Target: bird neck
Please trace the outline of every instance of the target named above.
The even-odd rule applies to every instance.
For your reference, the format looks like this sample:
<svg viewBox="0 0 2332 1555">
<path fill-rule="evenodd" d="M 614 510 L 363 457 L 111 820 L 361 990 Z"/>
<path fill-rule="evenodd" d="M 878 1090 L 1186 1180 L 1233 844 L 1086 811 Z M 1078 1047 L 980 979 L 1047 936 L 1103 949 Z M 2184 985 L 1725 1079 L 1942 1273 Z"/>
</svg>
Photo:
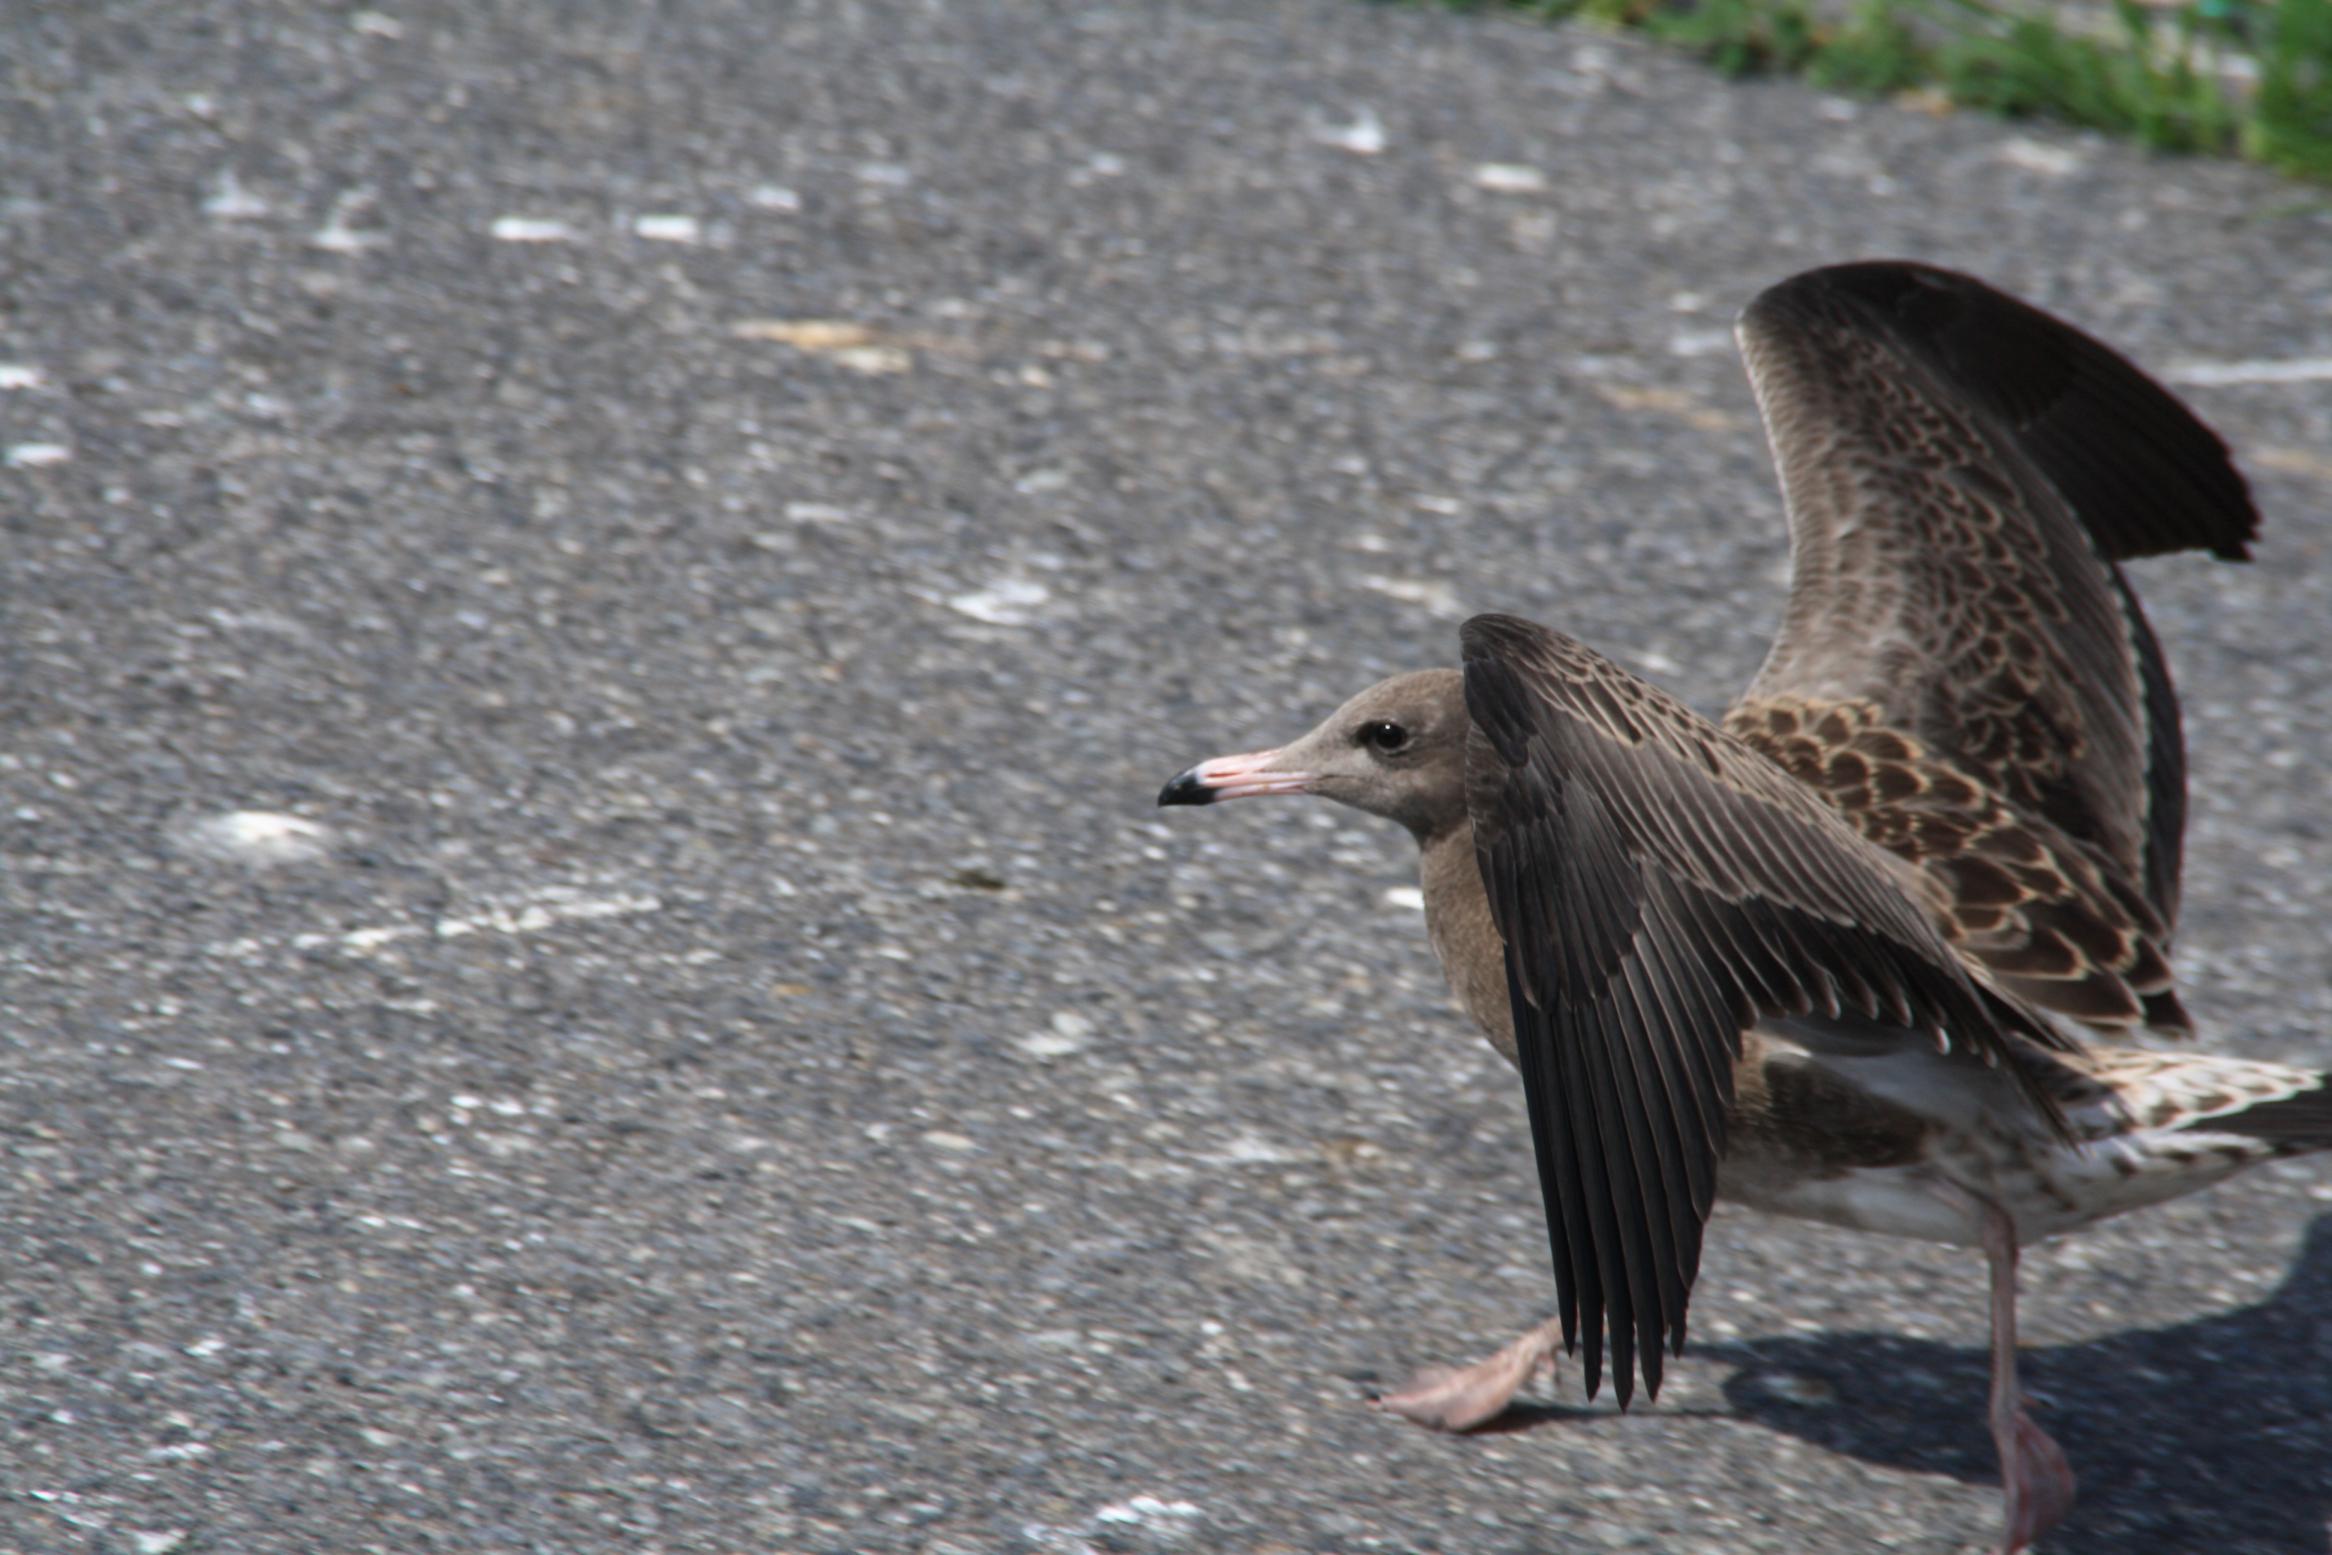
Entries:
<svg viewBox="0 0 2332 1555">
<path fill-rule="evenodd" d="M 1460 824 L 1424 841 L 1421 848 L 1420 879 L 1430 940 L 1457 1001 L 1510 1064 L 1515 1059 L 1516 1047 L 1506 985 L 1502 942 L 1493 922 L 1479 871 L 1470 824 Z"/>
</svg>

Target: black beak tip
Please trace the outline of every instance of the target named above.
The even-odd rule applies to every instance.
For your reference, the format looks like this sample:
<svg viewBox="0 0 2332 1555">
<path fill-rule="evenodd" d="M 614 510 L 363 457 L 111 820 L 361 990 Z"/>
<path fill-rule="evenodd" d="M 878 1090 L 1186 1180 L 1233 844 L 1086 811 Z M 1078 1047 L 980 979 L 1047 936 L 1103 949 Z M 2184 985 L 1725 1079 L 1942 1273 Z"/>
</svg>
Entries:
<svg viewBox="0 0 2332 1555">
<path fill-rule="evenodd" d="M 1218 793 L 1198 779 L 1196 767 L 1180 773 L 1160 790 L 1157 803 L 1161 807 L 1179 805 L 1203 805 L 1215 802 Z"/>
</svg>

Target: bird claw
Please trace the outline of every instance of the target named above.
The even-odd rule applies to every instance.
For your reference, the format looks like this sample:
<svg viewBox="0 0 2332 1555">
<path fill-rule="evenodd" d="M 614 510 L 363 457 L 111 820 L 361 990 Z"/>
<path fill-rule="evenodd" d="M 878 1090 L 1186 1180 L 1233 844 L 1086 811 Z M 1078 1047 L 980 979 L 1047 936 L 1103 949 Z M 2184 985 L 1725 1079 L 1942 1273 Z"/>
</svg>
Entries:
<svg viewBox="0 0 2332 1555">
<path fill-rule="evenodd" d="M 2001 1443 L 2004 1488 L 2006 1495 L 2006 1523 L 1999 1555 L 2017 1555 L 2060 1522 L 2074 1503 L 2077 1483 L 2061 1447 L 2019 1408 L 2008 1440 Z"/>
<path fill-rule="evenodd" d="M 1376 1397 L 1374 1404 L 1428 1429 L 1460 1434 L 1485 1424 L 1504 1413 L 1516 1395 L 1538 1372 L 1551 1368 L 1554 1351 L 1561 1340 L 1548 1326 L 1533 1330 L 1480 1361 L 1464 1367 L 1439 1366 L 1422 1369 L 1399 1390 Z"/>
</svg>

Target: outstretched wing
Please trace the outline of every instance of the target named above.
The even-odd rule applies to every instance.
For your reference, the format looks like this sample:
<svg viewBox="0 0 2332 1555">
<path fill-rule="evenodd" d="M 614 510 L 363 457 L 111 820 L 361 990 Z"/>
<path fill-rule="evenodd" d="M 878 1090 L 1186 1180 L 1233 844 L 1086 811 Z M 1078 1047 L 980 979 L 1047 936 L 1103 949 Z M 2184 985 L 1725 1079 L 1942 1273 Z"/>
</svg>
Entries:
<svg viewBox="0 0 2332 1555">
<path fill-rule="evenodd" d="M 1680 703 L 1568 638 L 1509 616 L 1477 616 L 1462 629 L 1469 736 L 1465 781 L 1480 870 L 1504 949 L 1516 1039 L 1549 1223 L 1566 1344 L 1585 1339 L 1587 1390 L 1597 1391 L 1607 1322 L 1619 1399 L 1628 1403 L 1637 1366 L 1656 1395 L 1666 1348 L 1680 1347 L 1744 1031 L 1765 1016 L 1852 1013 L 1901 1027 L 1904 1042 L 1937 1043 L 2023 1072 L 2013 1038 L 2063 1047 L 2064 1039 L 1971 981 L 1925 911 L 1902 893 L 1892 865 L 1814 794 Z M 2054 1105 L 2027 1081 L 2038 1106 Z"/>
<path fill-rule="evenodd" d="M 1768 290 L 1745 311 L 1738 331 L 1788 499 L 1795 576 L 1783 626 L 1764 666 L 1726 726 L 1838 805 L 1866 836 L 1925 870 L 1959 946 L 2033 1003 L 2098 1026 L 2187 1030 L 2167 958 L 2177 908 L 2185 801 L 2184 751 L 2177 704 L 2159 647 L 2117 561 L 2189 548 L 2239 560 L 2257 531 L 2257 514 L 2222 442 L 2175 398 L 2116 353 L 2065 323 L 1965 276 L 1910 263 L 1875 262 L 1813 270 Z"/>
</svg>

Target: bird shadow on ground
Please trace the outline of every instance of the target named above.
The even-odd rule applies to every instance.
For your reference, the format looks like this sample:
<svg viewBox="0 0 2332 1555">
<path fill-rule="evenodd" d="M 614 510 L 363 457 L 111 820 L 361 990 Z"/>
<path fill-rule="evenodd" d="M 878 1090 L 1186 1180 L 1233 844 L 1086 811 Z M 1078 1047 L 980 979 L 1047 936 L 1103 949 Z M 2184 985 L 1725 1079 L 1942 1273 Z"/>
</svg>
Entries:
<svg viewBox="0 0 2332 1555">
<path fill-rule="evenodd" d="M 2043 1543 L 2050 1555 L 2129 1555 L 2133 1551 L 2210 1550 L 2326 1555 L 2332 1542 L 2332 1214 L 2313 1222 L 2300 1256 L 2275 1294 L 2252 1306 L 2161 1328 L 2123 1331 L 2080 1343 L 2026 1348 L 2022 1373 L 2037 1419 L 2063 1444 L 2079 1481 L 2079 1500 L 2065 1523 Z M 1742 1368 L 1722 1386 L 1738 1416 L 1873 1463 L 1988 1485 L 1998 1483 L 1998 1466 L 1985 1424 L 1989 1373 L 1985 1350 L 1873 1332 L 1766 1339 L 1699 1347 L 1701 1355 Z"/>
</svg>

